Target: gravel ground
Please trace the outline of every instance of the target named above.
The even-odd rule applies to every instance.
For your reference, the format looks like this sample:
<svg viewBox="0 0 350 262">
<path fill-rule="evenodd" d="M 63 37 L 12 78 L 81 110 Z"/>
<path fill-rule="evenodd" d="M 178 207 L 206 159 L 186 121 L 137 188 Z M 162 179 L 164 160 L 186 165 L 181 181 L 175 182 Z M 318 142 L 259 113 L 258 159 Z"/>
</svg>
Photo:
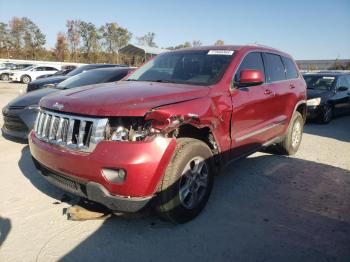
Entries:
<svg viewBox="0 0 350 262">
<path fill-rule="evenodd" d="M 243 160 L 233 163 L 216 179 L 213 192 L 207 206 L 202 214 L 196 219 L 187 224 L 175 226 L 161 221 L 154 215 L 138 218 L 128 218 L 114 217 L 104 220 L 94 220 L 79 222 L 67 220 L 62 211 L 70 205 L 60 201 L 64 195 L 63 191 L 55 188 L 39 177 L 31 161 L 30 153 L 27 145 L 9 141 L 0 136 L 0 173 L 1 177 L 0 190 L 0 261 L 121 261 L 318 261 L 350 261 L 350 117 L 342 117 L 334 120 L 328 125 L 306 124 L 301 150 L 293 157 L 276 156 L 264 153 L 257 153 Z M 24 86 L 18 84 L 0 83 L 0 107 L 15 97 Z"/>
</svg>

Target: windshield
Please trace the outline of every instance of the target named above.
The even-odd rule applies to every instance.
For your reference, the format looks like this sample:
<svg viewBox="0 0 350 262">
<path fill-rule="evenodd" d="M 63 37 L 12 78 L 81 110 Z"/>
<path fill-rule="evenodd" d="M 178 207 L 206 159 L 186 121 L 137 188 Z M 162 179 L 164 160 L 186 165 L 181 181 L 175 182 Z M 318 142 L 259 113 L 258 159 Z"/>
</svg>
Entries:
<svg viewBox="0 0 350 262">
<path fill-rule="evenodd" d="M 307 86 L 308 89 L 325 90 L 331 90 L 333 87 L 335 83 L 335 77 L 333 76 L 312 75 L 304 75 L 304 78 L 306 82 Z"/>
<path fill-rule="evenodd" d="M 81 86 L 90 85 L 100 83 L 102 83 L 108 79 L 114 74 L 115 74 L 115 71 L 111 70 L 105 70 L 107 71 L 99 70 L 90 70 L 85 72 L 78 74 L 63 81 L 57 85 L 57 88 L 62 89 L 66 89 Z"/>
<path fill-rule="evenodd" d="M 232 58 L 233 51 L 223 50 L 199 50 L 197 51 L 173 52 L 160 55 L 143 66 L 128 77 L 127 81 L 141 81 L 164 82 L 180 83 L 184 84 L 199 85 L 210 85 L 214 84 L 220 80 Z"/>
</svg>

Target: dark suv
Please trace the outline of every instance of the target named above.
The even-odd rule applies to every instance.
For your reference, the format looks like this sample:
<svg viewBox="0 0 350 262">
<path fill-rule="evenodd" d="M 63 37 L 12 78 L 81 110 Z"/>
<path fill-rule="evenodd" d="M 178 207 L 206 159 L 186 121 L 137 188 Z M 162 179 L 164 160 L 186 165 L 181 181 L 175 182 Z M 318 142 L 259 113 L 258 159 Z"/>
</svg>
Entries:
<svg viewBox="0 0 350 262">
<path fill-rule="evenodd" d="M 301 142 L 304 122 L 306 115 L 306 84 L 290 55 L 275 49 L 255 45 L 251 46 L 214 46 L 186 49 L 163 53 L 141 67 L 123 81 L 78 90 L 69 90 L 48 96 L 41 100 L 39 113 L 33 130 L 29 136 L 30 149 L 36 166 L 44 178 L 63 189 L 85 198 L 101 203 L 115 211 L 134 212 L 149 206 L 153 207 L 166 219 L 178 223 L 186 222 L 198 215 L 206 204 L 213 186 L 214 176 L 222 165 L 238 158 L 255 152 L 263 147 L 274 146 L 282 153 L 290 155 L 297 151 Z"/>
<path fill-rule="evenodd" d="M 335 116 L 350 113 L 350 73 L 334 72 L 320 72 L 316 73 L 308 73 L 303 75 L 307 85 L 307 96 L 308 98 L 307 105 L 308 110 L 307 119 L 315 119 L 322 123 L 329 123 L 334 115 Z"/>
</svg>

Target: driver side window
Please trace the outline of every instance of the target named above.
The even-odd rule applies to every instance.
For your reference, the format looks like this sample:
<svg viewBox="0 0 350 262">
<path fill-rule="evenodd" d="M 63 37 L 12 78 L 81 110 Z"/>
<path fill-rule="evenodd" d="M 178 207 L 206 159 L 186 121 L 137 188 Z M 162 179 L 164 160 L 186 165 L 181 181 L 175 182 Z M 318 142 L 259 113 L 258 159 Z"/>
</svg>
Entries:
<svg viewBox="0 0 350 262">
<path fill-rule="evenodd" d="M 235 74 L 234 79 L 235 82 L 239 82 L 240 78 L 240 73 L 241 71 L 246 69 L 259 70 L 265 75 L 263 62 L 261 53 L 259 52 L 253 52 L 246 55 L 238 69 Z"/>
</svg>

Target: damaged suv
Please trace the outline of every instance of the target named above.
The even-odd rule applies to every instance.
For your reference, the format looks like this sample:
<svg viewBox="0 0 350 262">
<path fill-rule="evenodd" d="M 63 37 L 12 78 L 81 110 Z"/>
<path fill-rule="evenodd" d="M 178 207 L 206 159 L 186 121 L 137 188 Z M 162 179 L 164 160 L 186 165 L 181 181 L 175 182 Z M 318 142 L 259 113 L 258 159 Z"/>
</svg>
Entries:
<svg viewBox="0 0 350 262">
<path fill-rule="evenodd" d="M 126 212 L 135 212 L 149 206 L 154 207 L 162 217 L 176 223 L 189 221 L 199 214 L 206 204 L 212 189 L 214 177 L 222 165 L 233 159 L 248 155 L 265 147 L 272 146 L 289 155 L 295 153 L 300 145 L 306 112 L 306 85 L 293 60 L 288 54 L 271 48 L 255 45 L 251 46 L 223 46 L 192 48 L 163 53 L 147 63 L 122 81 L 64 91 L 44 98 L 40 103 L 40 110 L 33 130 L 29 136 L 30 149 L 36 166 L 44 178 L 59 187 L 74 194 L 105 205 L 113 211 Z"/>
</svg>

